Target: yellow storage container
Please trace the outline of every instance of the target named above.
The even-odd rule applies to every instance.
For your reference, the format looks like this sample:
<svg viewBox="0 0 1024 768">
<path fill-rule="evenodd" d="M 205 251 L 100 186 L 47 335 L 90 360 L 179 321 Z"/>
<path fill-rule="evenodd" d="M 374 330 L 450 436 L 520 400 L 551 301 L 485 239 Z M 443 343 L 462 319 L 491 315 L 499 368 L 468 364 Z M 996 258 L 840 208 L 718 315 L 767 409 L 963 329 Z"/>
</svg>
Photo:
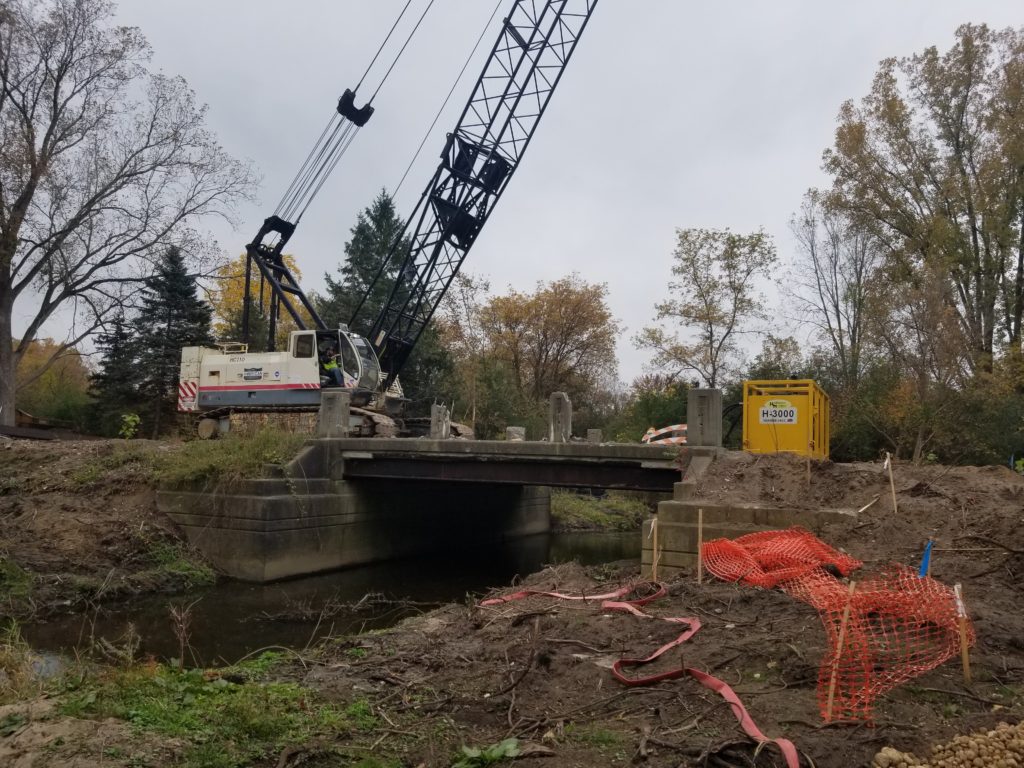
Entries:
<svg viewBox="0 0 1024 768">
<path fill-rule="evenodd" d="M 743 448 L 754 453 L 790 452 L 820 459 L 829 458 L 829 396 L 812 380 L 755 380 L 743 382 Z"/>
</svg>

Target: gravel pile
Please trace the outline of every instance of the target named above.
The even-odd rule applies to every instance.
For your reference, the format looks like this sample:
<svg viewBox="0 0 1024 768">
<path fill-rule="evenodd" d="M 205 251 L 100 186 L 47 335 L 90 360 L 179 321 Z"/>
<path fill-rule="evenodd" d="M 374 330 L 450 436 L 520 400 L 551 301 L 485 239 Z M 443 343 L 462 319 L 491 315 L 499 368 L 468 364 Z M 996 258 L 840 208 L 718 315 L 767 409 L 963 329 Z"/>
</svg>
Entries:
<svg viewBox="0 0 1024 768">
<path fill-rule="evenodd" d="M 947 743 L 933 747 L 931 756 L 925 761 L 912 754 L 901 752 L 891 747 L 884 747 L 873 759 L 872 768 L 1024 768 L 1024 721 L 1013 726 L 1001 722 L 995 729 L 957 737 Z"/>
</svg>

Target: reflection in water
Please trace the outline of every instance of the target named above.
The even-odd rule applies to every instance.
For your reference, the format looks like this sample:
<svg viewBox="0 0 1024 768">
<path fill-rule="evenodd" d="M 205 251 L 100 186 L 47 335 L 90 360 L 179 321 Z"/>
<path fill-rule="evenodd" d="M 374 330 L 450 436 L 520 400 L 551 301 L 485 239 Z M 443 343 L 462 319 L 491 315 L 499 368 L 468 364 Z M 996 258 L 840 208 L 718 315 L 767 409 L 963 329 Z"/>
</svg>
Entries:
<svg viewBox="0 0 1024 768">
<path fill-rule="evenodd" d="M 402 618 L 444 602 L 465 600 L 467 594 L 507 585 L 517 576 L 532 574 L 548 564 L 576 560 L 585 565 L 624 560 L 639 561 L 641 542 L 639 533 L 570 533 L 533 536 L 465 552 L 380 563 L 265 585 L 229 582 L 189 595 L 145 597 L 125 606 L 23 627 L 23 635 L 34 648 L 53 652 L 86 645 L 91 636 L 117 642 L 132 626 L 141 638 L 140 653 L 170 658 L 178 651 L 168 612 L 168 606 L 193 604 L 190 643 L 200 664 L 231 663 L 254 650 L 274 645 L 302 648 L 327 634 L 347 634 L 391 625 Z M 336 603 L 357 603 L 370 592 L 418 605 L 366 601 L 366 607 L 321 617 L 321 610 Z"/>
</svg>

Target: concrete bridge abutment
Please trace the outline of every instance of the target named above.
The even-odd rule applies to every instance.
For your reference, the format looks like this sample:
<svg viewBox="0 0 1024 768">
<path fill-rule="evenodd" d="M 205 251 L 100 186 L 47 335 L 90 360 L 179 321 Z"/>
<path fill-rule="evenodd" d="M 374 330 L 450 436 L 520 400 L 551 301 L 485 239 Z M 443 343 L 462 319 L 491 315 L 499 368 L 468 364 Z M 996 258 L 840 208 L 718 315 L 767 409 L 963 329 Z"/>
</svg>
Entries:
<svg viewBox="0 0 1024 768">
<path fill-rule="evenodd" d="M 458 551 L 550 531 L 550 491 L 547 487 L 482 483 L 451 484 L 417 480 L 386 482 L 343 478 L 345 458 L 337 440 L 323 439 L 311 442 L 289 465 L 275 468 L 277 476 L 244 481 L 228 489 L 211 490 L 200 488 L 159 491 L 157 506 L 181 527 L 189 539 L 222 573 L 234 578 L 258 583 L 430 552 Z"/>
</svg>

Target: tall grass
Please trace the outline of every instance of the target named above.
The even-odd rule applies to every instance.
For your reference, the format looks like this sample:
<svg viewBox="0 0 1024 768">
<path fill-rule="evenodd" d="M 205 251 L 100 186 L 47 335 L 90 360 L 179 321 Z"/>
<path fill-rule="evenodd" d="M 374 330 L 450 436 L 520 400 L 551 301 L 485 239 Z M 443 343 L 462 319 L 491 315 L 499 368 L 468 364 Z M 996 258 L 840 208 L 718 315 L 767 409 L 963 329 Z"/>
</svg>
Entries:
<svg viewBox="0 0 1024 768">
<path fill-rule="evenodd" d="M 308 436 L 265 428 L 249 436 L 229 436 L 214 440 L 197 440 L 186 443 L 178 450 L 168 452 L 156 458 L 154 470 L 155 477 L 161 484 L 173 487 L 194 486 L 228 486 L 247 478 L 258 477 L 264 465 L 285 463 L 296 456 Z"/>
</svg>

